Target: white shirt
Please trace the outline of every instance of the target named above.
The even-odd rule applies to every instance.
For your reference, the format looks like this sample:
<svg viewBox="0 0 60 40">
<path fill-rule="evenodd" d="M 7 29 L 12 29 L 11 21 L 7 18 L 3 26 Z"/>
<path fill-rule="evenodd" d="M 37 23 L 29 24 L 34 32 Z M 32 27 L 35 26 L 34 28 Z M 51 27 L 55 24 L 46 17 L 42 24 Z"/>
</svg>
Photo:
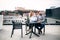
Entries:
<svg viewBox="0 0 60 40">
<path fill-rule="evenodd" d="M 30 23 L 38 22 L 37 21 L 37 17 L 36 16 L 32 16 L 31 18 L 30 16 Z"/>
</svg>

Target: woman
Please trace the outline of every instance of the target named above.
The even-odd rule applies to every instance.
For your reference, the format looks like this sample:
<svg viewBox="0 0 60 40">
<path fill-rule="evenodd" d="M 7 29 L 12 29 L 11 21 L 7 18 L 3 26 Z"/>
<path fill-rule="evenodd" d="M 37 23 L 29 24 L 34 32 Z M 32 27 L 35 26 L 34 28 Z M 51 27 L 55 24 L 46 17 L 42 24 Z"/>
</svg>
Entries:
<svg viewBox="0 0 60 40">
<path fill-rule="evenodd" d="M 32 23 L 37 22 L 37 18 L 35 13 L 32 11 L 30 11 L 29 16 L 29 23 Z M 30 33 L 32 26 L 33 28 L 33 24 L 30 24 L 29 26 L 29 30 L 28 30 Z"/>
</svg>

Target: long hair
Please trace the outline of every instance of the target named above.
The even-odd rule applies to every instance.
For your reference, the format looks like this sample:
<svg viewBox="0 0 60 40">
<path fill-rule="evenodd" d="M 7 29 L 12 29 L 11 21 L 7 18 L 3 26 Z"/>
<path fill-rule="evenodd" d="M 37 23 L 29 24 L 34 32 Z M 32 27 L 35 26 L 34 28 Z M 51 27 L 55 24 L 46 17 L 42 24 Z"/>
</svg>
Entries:
<svg viewBox="0 0 60 40">
<path fill-rule="evenodd" d="M 34 15 L 34 12 L 32 10 L 29 14 L 30 17 Z"/>
</svg>

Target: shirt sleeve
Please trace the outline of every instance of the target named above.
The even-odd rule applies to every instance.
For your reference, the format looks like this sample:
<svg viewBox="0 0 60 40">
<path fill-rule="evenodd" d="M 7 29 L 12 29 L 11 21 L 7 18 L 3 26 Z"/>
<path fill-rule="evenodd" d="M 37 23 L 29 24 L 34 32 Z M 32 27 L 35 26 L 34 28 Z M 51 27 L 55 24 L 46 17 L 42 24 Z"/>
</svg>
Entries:
<svg viewBox="0 0 60 40">
<path fill-rule="evenodd" d="M 46 18 L 43 14 L 42 18 L 42 22 L 44 22 Z"/>
</svg>

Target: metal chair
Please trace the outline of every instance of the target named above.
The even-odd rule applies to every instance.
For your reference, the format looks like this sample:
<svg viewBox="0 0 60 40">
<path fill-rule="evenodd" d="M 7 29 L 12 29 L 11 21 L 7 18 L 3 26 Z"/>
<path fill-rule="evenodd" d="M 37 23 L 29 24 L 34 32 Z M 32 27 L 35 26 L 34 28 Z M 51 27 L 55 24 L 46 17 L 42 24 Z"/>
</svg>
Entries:
<svg viewBox="0 0 60 40">
<path fill-rule="evenodd" d="M 15 22 L 16 21 L 12 21 L 13 28 L 12 29 L 11 38 L 13 34 L 15 29 L 21 29 L 21 37 L 23 37 L 23 33 L 22 24 L 20 21 L 19 23 L 17 22 L 18 20 Z"/>
</svg>

